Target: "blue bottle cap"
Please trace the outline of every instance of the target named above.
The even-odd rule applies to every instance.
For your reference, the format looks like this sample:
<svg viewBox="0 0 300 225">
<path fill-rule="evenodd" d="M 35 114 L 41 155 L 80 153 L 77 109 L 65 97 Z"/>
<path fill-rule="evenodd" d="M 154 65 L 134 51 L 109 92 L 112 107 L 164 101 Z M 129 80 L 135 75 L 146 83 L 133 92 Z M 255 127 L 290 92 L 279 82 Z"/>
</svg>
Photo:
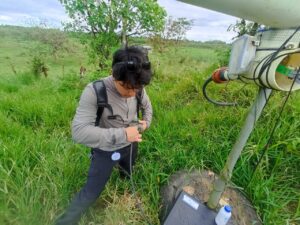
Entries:
<svg viewBox="0 0 300 225">
<path fill-rule="evenodd" d="M 226 205 L 224 208 L 226 212 L 229 212 L 227 213 L 231 212 L 232 209 L 231 208 L 229 205 Z"/>
</svg>

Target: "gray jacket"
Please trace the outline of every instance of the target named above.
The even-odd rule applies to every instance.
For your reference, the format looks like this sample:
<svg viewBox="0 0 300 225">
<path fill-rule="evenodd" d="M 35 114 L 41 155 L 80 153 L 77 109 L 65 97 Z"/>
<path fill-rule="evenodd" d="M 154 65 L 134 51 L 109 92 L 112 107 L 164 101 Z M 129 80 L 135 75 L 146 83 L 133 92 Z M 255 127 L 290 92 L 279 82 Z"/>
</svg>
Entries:
<svg viewBox="0 0 300 225">
<path fill-rule="evenodd" d="M 96 115 L 97 111 L 97 98 L 92 83 L 87 85 L 82 94 L 72 124 L 72 139 L 77 142 L 93 148 L 99 148 L 106 151 L 112 151 L 126 146 L 130 144 L 126 138 L 125 128 L 129 126 L 133 121 L 137 121 L 137 101 L 136 97 L 125 98 L 120 95 L 115 86 L 112 75 L 103 79 L 106 87 L 108 102 L 113 108 L 114 115 L 118 115 L 116 119 L 107 119 L 111 112 L 105 107 L 100 120 L 99 128 L 95 126 Z M 149 127 L 152 119 L 152 108 L 151 103 L 145 89 L 143 89 L 141 103 L 142 115 L 142 119 L 147 122 L 147 127 Z"/>
</svg>

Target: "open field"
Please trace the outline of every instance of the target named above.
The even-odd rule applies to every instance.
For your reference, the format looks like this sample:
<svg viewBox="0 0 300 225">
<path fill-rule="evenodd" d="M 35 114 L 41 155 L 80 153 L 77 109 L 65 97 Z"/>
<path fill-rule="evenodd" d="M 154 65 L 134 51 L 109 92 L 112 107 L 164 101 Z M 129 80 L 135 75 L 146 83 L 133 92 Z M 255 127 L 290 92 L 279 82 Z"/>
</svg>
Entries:
<svg viewBox="0 0 300 225">
<path fill-rule="evenodd" d="M 55 218 L 64 210 L 72 196 L 84 184 L 89 162 L 89 149 L 71 141 L 70 126 L 81 92 L 86 84 L 99 77 L 108 75 L 109 71 L 96 71 L 96 65 L 89 64 L 85 48 L 74 38 L 69 37 L 69 50 L 59 52 L 57 59 L 50 54 L 45 55 L 46 63 L 49 69 L 47 78 L 34 76 L 31 71 L 32 56 L 40 43 L 27 37 L 30 29 L 0 26 L 0 218 L 0 224 L 25 225 L 52 224 Z M 106 225 L 127 224 L 147 224 L 139 210 L 135 206 L 135 198 L 141 199 L 145 214 L 152 224 L 159 224 L 160 188 L 167 183 L 169 176 L 181 169 L 187 170 L 208 168 L 218 173 L 222 168 L 229 152 L 238 134 L 247 112 L 256 95 L 258 87 L 233 82 L 226 86 L 211 86 L 210 91 L 213 97 L 239 101 L 240 105 L 236 107 L 217 107 L 207 102 L 202 95 L 201 90 L 204 81 L 217 66 L 217 55 L 213 46 L 203 47 L 190 46 L 186 44 L 171 48 L 163 54 L 153 51 L 150 55 L 155 73 L 152 83 L 147 88 L 154 110 L 154 116 L 151 128 L 144 134 L 134 175 L 137 197 L 132 196 L 130 181 L 121 180 L 116 170 L 96 205 L 82 220 L 81 224 L 102 224 Z M 249 184 L 254 168 L 276 120 L 286 93 L 274 92 L 246 146 L 235 168 L 232 180 L 250 199 L 261 217 L 265 225 L 295 225 L 300 223 L 300 91 L 293 93 L 283 113 L 266 156 Z M 81 64 L 87 68 L 87 72 L 83 78 L 78 77 Z"/>
</svg>

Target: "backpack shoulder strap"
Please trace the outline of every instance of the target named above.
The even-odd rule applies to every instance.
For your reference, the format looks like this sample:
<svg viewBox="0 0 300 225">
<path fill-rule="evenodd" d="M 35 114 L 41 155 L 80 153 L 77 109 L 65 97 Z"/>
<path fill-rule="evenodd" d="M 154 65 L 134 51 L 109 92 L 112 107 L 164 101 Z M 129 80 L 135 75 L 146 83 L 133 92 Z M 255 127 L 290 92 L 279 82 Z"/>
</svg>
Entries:
<svg viewBox="0 0 300 225">
<path fill-rule="evenodd" d="M 104 83 L 103 80 L 97 80 L 93 82 L 93 87 L 95 91 L 97 98 L 97 105 L 102 104 L 107 104 L 107 97 L 106 88 Z"/>
<path fill-rule="evenodd" d="M 137 116 L 138 120 L 140 118 L 140 114 L 142 99 L 143 89 L 139 89 L 136 94 L 137 104 Z"/>
<path fill-rule="evenodd" d="M 102 115 L 103 111 L 105 107 L 109 109 L 112 115 L 113 115 L 113 111 L 111 106 L 108 103 L 107 96 L 106 87 L 103 80 L 97 80 L 93 82 L 93 87 L 95 91 L 97 98 L 97 105 L 98 107 L 97 111 L 97 115 L 95 123 L 95 126 L 99 126 L 100 119 Z"/>
</svg>

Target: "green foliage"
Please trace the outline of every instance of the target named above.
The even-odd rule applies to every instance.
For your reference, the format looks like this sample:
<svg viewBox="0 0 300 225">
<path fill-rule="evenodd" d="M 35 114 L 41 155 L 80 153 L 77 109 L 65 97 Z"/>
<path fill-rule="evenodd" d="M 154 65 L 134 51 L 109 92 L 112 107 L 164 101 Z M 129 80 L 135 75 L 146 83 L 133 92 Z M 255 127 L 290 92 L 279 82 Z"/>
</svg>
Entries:
<svg viewBox="0 0 300 225">
<path fill-rule="evenodd" d="M 27 28 L 16 26 L 4 25 L 0 25 L 0 36 L 3 38 L 11 38 L 16 39 L 22 41 L 27 40 L 30 35 L 32 31 L 32 29 L 31 28 Z"/>
<path fill-rule="evenodd" d="M 50 46 L 32 38 L 31 34 L 34 32 L 35 28 L 30 28 L 7 26 L 0 26 L 0 33 L 5 33 L 4 37 L 0 35 L 0 67 L 2 68 L 0 71 L 0 76 L 5 76 L 27 74 L 29 73 L 34 78 L 32 71 L 33 61 L 34 58 L 38 58 L 49 68 L 48 73 L 48 77 L 51 77 L 55 79 L 59 76 L 73 72 L 79 76 L 80 66 L 84 66 L 89 72 L 94 69 L 94 65 L 88 65 L 87 53 L 85 50 L 85 46 L 81 45 L 79 39 L 67 33 L 64 34 L 69 37 L 65 43 L 68 47 L 60 49 L 57 53 L 58 58 L 53 57 L 52 51 Z M 13 31 L 10 33 L 10 29 Z"/>
<path fill-rule="evenodd" d="M 68 38 L 68 34 L 58 29 L 50 28 L 48 27 L 47 23 L 30 23 L 31 27 L 26 28 L 22 27 L 6 26 L 0 26 L 0 34 L 2 38 L 8 37 L 22 41 L 26 40 L 35 41 L 40 44 L 45 48 L 47 45 L 47 52 L 51 55 L 56 59 L 60 56 L 59 53 L 63 51 L 69 52 L 73 52 L 73 48 Z"/>
<path fill-rule="evenodd" d="M 166 15 L 165 11 L 156 1 L 150 0 L 143 1 L 135 0 L 127 0 L 123 1 L 118 1 L 117 7 L 119 10 L 119 14 L 121 15 L 119 27 L 122 31 L 121 36 L 122 34 L 122 44 L 125 45 L 127 44 L 127 37 L 132 36 L 139 36 L 145 34 L 149 34 L 157 32 L 162 30 L 164 25 L 164 19 Z"/>
<path fill-rule="evenodd" d="M 228 46 L 224 46 L 226 47 L 218 48 L 214 51 L 216 51 L 217 59 L 219 67 L 228 66 L 229 64 L 230 54 L 231 48 Z"/>
<path fill-rule="evenodd" d="M 32 32 L 29 35 L 32 40 L 35 40 L 49 47 L 49 53 L 54 56 L 55 60 L 56 59 L 58 58 L 58 54 L 60 51 L 64 51 L 71 52 L 72 50 L 69 45 L 66 33 L 63 32 L 57 29 L 48 29 L 44 27 L 37 26 L 32 28 Z"/>
<path fill-rule="evenodd" d="M 107 66 L 107 61 L 110 57 L 112 48 L 120 44 L 123 39 L 123 44 L 127 44 L 127 36 L 140 35 L 147 33 L 155 32 L 159 30 L 163 27 L 163 20 L 166 14 L 166 12 L 160 7 L 156 1 L 152 0 L 141 1 L 137 0 L 129 0 L 123 1 L 115 0 L 107 1 L 101 0 L 97 1 L 71 0 L 60 0 L 73 22 L 66 24 L 66 28 L 75 31 L 85 32 L 89 34 L 88 39 L 86 36 L 81 40 L 90 46 L 90 52 L 89 54 L 92 60 L 98 62 L 101 69 Z"/>
<path fill-rule="evenodd" d="M 45 61 L 40 57 L 36 56 L 34 56 L 32 60 L 32 71 L 35 76 L 38 77 L 43 73 L 43 74 L 46 78 L 48 75 L 48 70 L 49 70 L 47 66 L 46 65 Z"/>
<path fill-rule="evenodd" d="M 233 31 L 237 33 L 237 37 L 236 35 L 233 39 L 237 38 L 245 34 L 247 34 L 251 36 L 254 36 L 256 33 L 258 29 L 261 25 L 255 22 L 249 22 L 243 19 L 236 21 L 236 24 L 232 25 L 229 26 L 227 30 L 230 31 L 232 30 Z"/>
</svg>

